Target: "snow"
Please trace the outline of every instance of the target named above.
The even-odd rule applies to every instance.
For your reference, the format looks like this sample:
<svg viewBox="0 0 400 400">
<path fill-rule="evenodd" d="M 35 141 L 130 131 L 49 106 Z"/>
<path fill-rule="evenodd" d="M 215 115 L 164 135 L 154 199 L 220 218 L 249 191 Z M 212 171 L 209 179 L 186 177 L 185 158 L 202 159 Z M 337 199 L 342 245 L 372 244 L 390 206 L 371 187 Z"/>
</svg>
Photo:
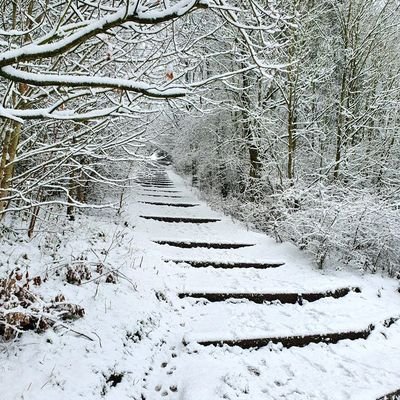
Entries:
<svg viewBox="0 0 400 400">
<path fill-rule="evenodd" d="M 5 108 L 0 105 L 0 117 L 3 118 L 10 119 L 20 123 L 23 123 L 23 120 L 13 114 L 13 110 L 10 110 Z"/>
<path fill-rule="evenodd" d="M 396 322 L 389 328 L 382 326 L 384 319 L 400 315 L 400 298 L 397 281 L 385 277 L 332 268 L 321 271 L 313 267 L 306 255 L 288 243 L 279 243 L 259 232 L 252 231 L 231 218 L 210 209 L 184 181 L 172 171 L 167 171 L 179 198 L 151 197 L 151 193 L 163 196 L 168 190 L 144 191 L 137 185 L 126 198 L 122 215 L 116 216 L 114 212 L 96 211 L 58 228 L 58 233 L 19 243 L 4 241 L 0 246 L 3 268 L 26 262 L 33 271 L 40 272 L 47 265 L 49 280 L 36 291 L 48 298 L 62 291 L 68 300 L 85 307 L 86 316 L 69 326 L 91 337 L 93 342 L 64 329 L 40 334 L 26 333 L 15 343 L 0 345 L 0 391 L 2 400 L 25 399 L 159 399 L 163 398 L 187 400 L 248 399 L 284 399 L 373 400 L 400 387 L 400 323 Z M 278 344 L 247 350 L 236 347 L 201 346 L 196 341 L 211 339 L 229 339 L 324 333 L 366 329 L 371 324 L 376 325 L 368 340 L 344 340 L 336 344 L 312 344 L 305 347 L 284 349 Z M 361 293 L 352 292 L 340 299 L 326 298 L 305 304 L 257 304 L 244 300 L 210 303 L 202 299 L 178 298 L 178 292 L 248 292 L 295 293 L 332 290 L 342 287 L 360 287 Z M 94 263 L 101 259 L 107 265 L 121 272 L 116 285 L 92 282 L 78 286 L 67 284 L 54 272 L 81 255 Z M 281 260 L 284 266 L 264 270 L 195 268 L 183 264 L 165 263 L 163 259 L 250 261 Z M 237 243 L 254 243 L 254 246 L 232 249 L 183 248 L 157 244 L 155 240 Z M 180 216 L 219 218 L 219 222 L 201 224 L 169 223 L 144 219 L 139 215 Z M 200 206 L 183 208 L 143 204 L 146 200 L 173 203 L 196 203 Z M 122 381 L 113 387 L 105 381 L 114 372 L 123 374 Z"/>
</svg>

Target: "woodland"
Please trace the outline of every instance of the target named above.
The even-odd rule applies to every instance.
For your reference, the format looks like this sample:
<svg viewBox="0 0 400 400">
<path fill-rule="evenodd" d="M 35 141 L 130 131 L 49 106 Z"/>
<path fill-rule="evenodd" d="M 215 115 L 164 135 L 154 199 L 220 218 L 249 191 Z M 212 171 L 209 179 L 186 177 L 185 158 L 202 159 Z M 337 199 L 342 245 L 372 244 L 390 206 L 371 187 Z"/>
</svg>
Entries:
<svg viewBox="0 0 400 400">
<path fill-rule="evenodd" d="M 320 268 L 328 258 L 373 272 L 381 268 L 394 275 L 398 272 L 399 252 L 399 147 L 399 3 L 393 0 L 249 1 L 240 2 L 221 0 L 150 1 L 84 0 L 65 1 L 39 0 L 3 0 L 1 4 L 0 55 L 1 124 L 0 209 L 3 231 L 7 231 L 13 219 L 23 218 L 29 236 L 34 235 L 36 220 L 51 210 L 68 218 L 87 208 L 105 206 L 101 193 L 109 189 L 122 192 L 129 183 L 129 171 L 157 148 L 172 155 L 177 170 L 193 175 L 195 183 L 219 207 L 283 241 L 288 240 L 311 253 Z"/>
<path fill-rule="evenodd" d="M 279 242 L 291 242 L 311 256 L 316 266 L 322 270 L 327 263 L 373 273 L 383 271 L 394 278 L 399 276 L 400 247 L 399 228 L 400 181 L 399 166 L 400 87 L 399 29 L 400 5 L 397 0 L 247 0 L 243 1 L 225 0 L 0 0 L 0 234 L 4 240 L 16 241 L 18 237 L 32 238 L 94 210 L 120 210 L 127 188 L 131 187 L 137 171 L 156 153 L 170 158 L 177 172 L 188 177 L 209 203 L 240 221 L 273 237 Z"/>
<path fill-rule="evenodd" d="M 0 399 L 83 399 L 222 399 L 399 399 L 399 382 L 400 174 L 400 0 L 0 0 Z"/>
</svg>

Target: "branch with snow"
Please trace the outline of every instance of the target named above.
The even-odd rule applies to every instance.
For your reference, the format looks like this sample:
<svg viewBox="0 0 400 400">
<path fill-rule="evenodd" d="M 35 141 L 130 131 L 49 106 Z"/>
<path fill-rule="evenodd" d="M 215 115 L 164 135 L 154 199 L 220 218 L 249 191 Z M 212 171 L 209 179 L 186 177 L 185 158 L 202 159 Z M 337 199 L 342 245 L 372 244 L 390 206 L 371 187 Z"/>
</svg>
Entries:
<svg viewBox="0 0 400 400">
<path fill-rule="evenodd" d="M 36 86 L 57 86 L 80 87 L 105 88 L 125 90 L 143 94 L 149 97 L 157 98 L 178 97 L 185 95 L 185 90 L 181 87 L 157 87 L 148 84 L 127 79 L 101 77 L 62 75 L 38 74 L 19 70 L 13 67 L 3 67 L 0 71 L 0 75 L 10 80 L 24 83 Z"/>
<path fill-rule="evenodd" d="M 18 49 L 6 51 L 0 57 L 0 66 L 1 68 L 9 65 L 46 58 L 58 56 L 64 54 L 70 50 L 91 38 L 99 34 L 104 33 L 115 27 L 123 25 L 124 23 L 131 22 L 143 25 L 152 25 L 173 20 L 183 16 L 193 10 L 201 8 L 207 8 L 208 4 L 207 0 L 183 0 L 165 10 L 155 11 L 157 10 L 142 11 L 138 5 L 137 1 L 127 7 L 121 7 L 117 12 L 106 16 L 98 20 L 88 21 L 86 25 L 82 27 L 68 37 L 53 42 L 47 43 L 50 39 L 42 44 L 40 39 L 34 43 L 23 46 Z M 63 36 L 63 31 L 55 33 L 55 37 Z"/>
</svg>

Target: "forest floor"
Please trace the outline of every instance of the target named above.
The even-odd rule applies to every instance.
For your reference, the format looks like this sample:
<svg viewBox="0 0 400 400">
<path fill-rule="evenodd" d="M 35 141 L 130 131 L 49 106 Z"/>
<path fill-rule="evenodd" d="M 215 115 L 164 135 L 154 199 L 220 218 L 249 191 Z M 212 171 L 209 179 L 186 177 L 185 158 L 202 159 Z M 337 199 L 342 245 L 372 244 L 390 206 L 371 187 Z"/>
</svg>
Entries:
<svg viewBox="0 0 400 400">
<path fill-rule="evenodd" d="M 0 400 L 86 399 L 142 400 L 169 399 L 181 400 L 252 399 L 344 399 L 374 400 L 400 388 L 400 321 L 388 319 L 400 317 L 400 298 L 397 281 L 386 277 L 332 267 L 322 271 L 315 268 L 307 255 L 288 243 L 278 243 L 264 234 L 249 229 L 225 215 L 211 210 L 185 182 L 168 168 L 165 175 L 162 170 L 153 170 L 150 178 L 145 174 L 126 198 L 122 213 L 117 216 L 111 211 L 94 211 L 30 241 L 6 239 L 0 245 L 0 272 L 29 267 L 31 275 L 46 273 L 46 282 L 30 290 L 46 301 L 62 293 L 66 300 L 85 308 L 85 317 L 39 334 L 28 332 L 12 342 L 0 344 Z M 66 282 L 67 269 L 72 265 L 87 266 L 91 276 L 77 285 Z M 262 294 L 268 301 L 255 302 L 254 294 Z M 246 338 L 255 348 L 246 348 Z M 204 346 L 207 342 L 224 344 Z M 107 282 L 110 273 L 115 279 Z"/>
</svg>

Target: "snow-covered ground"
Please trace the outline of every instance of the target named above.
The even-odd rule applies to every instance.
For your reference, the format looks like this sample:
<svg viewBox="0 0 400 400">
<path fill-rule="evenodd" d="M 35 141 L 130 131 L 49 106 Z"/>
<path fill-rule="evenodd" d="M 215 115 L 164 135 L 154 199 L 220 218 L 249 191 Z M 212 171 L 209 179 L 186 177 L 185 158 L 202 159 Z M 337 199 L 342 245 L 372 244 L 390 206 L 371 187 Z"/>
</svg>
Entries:
<svg viewBox="0 0 400 400">
<path fill-rule="evenodd" d="M 398 282 L 388 278 L 332 268 L 324 271 L 316 270 L 306 256 L 289 243 L 279 244 L 261 233 L 249 231 L 245 226 L 208 208 L 179 176 L 168 170 L 168 175 L 174 184 L 173 188 L 144 190 L 139 186 L 131 191 L 120 216 L 104 211 L 77 219 L 72 230 L 59 235 L 57 250 L 46 248 L 45 243 L 5 243 L 1 246 L 3 266 L 27 263 L 33 272 L 42 272 L 47 265 L 49 280 L 36 290 L 48 299 L 62 291 L 67 300 L 85 307 L 85 317 L 67 326 L 88 336 L 92 341 L 63 327 L 56 333 L 50 330 L 43 334 L 26 333 L 16 342 L 1 345 L 0 362 L 0 399 L 119 399 L 153 400 L 165 398 L 185 400 L 248 399 L 353 399 L 372 400 L 400 388 L 400 322 L 384 328 L 383 320 L 400 315 L 400 295 L 397 291 Z M 198 341 L 318 334 L 367 329 L 372 323 L 375 327 L 368 339 L 344 340 L 336 344 L 311 344 L 305 347 L 284 349 L 280 344 L 247 350 L 236 347 L 200 346 Z M 322 292 L 348 286 L 361 288 L 361 293 L 351 292 L 340 299 L 326 298 L 305 304 L 258 304 L 243 300 L 210 303 L 201 299 L 177 298 L 180 292 L 291 293 Z M 65 283 L 62 266 L 81 256 L 89 263 L 102 262 L 117 271 L 118 282 L 114 284 L 96 280 L 77 286 Z M 243 268 L 195 268 L 185 263 L 163 262 L 170 259 L 230 262 L 283 262 L 282 267 L 265 269 Z M 234 249 L 183 248 L 155 243 L 156 240 L 194 242 L 243 243 L 255 245 Z M 141 215 L 221 219 L 210 223 L 171 223 L 140 218 Z M 146 204 L 142 202 L 157 202 L 195 204 L 192 208 Z"/>
</svg>

